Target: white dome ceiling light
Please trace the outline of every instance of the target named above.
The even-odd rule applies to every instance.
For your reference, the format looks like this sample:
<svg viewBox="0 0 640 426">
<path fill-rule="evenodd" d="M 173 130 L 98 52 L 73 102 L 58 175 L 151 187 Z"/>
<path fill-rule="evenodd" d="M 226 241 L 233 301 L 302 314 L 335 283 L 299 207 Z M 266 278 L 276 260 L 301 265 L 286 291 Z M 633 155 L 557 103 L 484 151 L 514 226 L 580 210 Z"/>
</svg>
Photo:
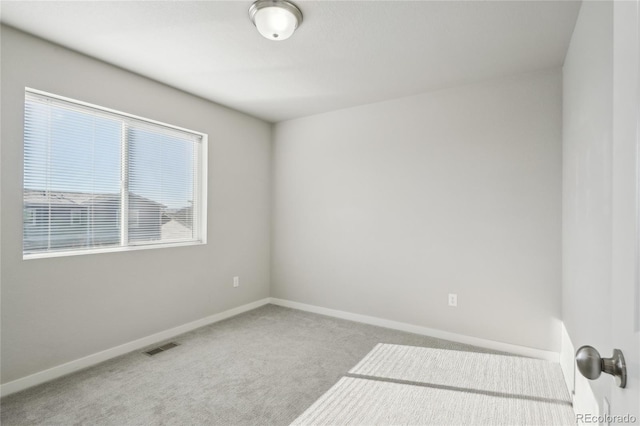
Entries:
<svg viewBox="0 0 640 426">
<path fill-rule="evenodd" d="M 252 21 L 261 35 L 269 40 L 280 41 L 289 38 L 302 22 L 302 14 L 299 8 L 289 1 L 283 0 L 257 0 L 249 7 L 249 16 Z"/>
</svg>

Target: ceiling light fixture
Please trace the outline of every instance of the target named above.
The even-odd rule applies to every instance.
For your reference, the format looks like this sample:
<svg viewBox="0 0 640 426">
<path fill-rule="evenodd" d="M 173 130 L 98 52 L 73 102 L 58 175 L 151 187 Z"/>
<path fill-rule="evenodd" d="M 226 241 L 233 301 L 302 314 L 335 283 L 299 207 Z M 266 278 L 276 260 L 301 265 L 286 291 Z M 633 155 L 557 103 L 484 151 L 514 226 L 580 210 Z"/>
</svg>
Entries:
<svg viewBox="0 0 640 426">
<path fill-rule="evenodd" d="M 278 41 L 288 39 L 302 22 L 302 14 L 299 8 L 289 1 L 283 0 L 257 0 L 249 7 L 249 16 L 252 21 L 261 35 L 270 40 Z"/>
</svg>

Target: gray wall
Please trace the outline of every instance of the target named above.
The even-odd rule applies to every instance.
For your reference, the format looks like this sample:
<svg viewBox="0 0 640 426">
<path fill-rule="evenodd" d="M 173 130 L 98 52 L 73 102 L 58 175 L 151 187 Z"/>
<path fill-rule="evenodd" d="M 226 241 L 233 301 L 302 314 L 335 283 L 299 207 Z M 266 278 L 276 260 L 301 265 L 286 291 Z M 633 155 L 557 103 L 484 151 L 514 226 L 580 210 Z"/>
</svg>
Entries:
<svg viewBox="0 0 640 426">
<path fill-rule="evenodd" d="M 613 86 L 613 2 L 583 2 L 563 68 L 563 277 L 562 281 L 563 319 L 574 346 L 591 345 L 604 351 L 611 347 L 610 335 L 611 327 L 612 180 Z M 589 381 L 599 403 L 608 392 L 610 382 L 606 380 Z"/>
<path fill-rule="evenodd" d="M 315 305 L 394 320 L 477 337 L 553 351 L 559 350 L 561 255 L 561 77 L 559 69 L 383 102 L 279 123 L 274 127 L 273 180 L 272 296 Z M 447 307 L 447 293 L 458 293 L 458 308 Z"/>
<path fill-rule="evenodd" d="M 2 354 L 2 383 L 164 330 L 269 296 L 270 262 L 270 124 L 179 91 L 3 26 L 1 36 L 2 141 L 1 152 Z M 209 134 L 208 245 L 22 261 L 22 158 L 24 86 L 43 90 Z M 232 289 L 232 278 L 240 275 L 241 287 Z"/>
</svg>

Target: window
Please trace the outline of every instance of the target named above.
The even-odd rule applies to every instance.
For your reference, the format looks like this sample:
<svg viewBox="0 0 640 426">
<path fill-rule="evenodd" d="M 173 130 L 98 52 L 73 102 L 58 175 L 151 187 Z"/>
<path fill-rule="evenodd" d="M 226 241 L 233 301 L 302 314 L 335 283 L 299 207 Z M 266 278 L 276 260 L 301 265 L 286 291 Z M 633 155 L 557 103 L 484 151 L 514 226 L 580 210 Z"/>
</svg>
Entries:
<svg viewBox="0 0 640 426">
<path fill-rule="evenodd" d="M 23 209 L 23 222 L 25 226 L 34 225 L 36 224 L 37 214 L 37 209 L 35 208 L 29 207 Z"/>
<path fill-rule="evenodd" d="M 70 215 L 71 225 L 81 225 L 82 223 L 83 214 L 84 212 L 82 210 L 78 209 L 73 209 L 70 211 Z"/>
<path fill-rule="evenodd" d="M 51 256 L 206 243 L 206 135 L 26 88 L 25 95 L 24 143 L 23 254 L 24 259 Z"/>
</svg>

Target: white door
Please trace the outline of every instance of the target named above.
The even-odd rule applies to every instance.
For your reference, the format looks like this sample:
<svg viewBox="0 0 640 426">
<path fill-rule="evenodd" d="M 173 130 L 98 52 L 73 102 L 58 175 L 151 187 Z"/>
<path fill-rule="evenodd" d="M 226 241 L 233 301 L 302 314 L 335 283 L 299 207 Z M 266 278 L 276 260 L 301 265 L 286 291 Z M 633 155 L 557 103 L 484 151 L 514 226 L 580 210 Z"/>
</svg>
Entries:
<svg viewBox="0 0 640 426">
<path fill-rule="evenodd" d="M 620 389 L 611 379 L 611 416 L 635 416 L 636 424 L 640 424 L 640 248 L 640 164 L 639 160 L 640 90 L 640 4 L 638 0 L 614 1 L 614 27 L 613 136 L 612 217 L 613 221 L 612 250 L 612 347 L 622 350 L 627 366 L 628 375 L 626 389 Z M 611 423 L 625 423 L 624 419 L 614 419 Z"/>
</svg>

